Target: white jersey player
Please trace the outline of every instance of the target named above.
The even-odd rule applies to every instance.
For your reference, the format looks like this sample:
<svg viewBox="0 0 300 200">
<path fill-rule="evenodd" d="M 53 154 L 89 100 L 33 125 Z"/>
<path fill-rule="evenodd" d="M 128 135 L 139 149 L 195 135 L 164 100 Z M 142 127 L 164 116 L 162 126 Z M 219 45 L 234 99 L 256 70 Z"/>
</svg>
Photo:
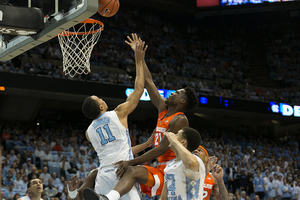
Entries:
<svg viewBox="0 0 300 200">
<path fill-rule="evenodd" d="M 44 200 L 41 197 L 41 195 L 43 191 L 43 185 L 41 180 L 39 179 L 31 179 L 33 180 L 29 180 L 27 184 L 27 189 L 28 195 L 20 198 L 17 200 Z"/>
<path fill-rule="evenodd" d="M 196 156 L 191 153 L 199 146 L 201 138 L 199 133 L 194 129 L 186 127 L 179 131 L 176 136 L 174 133 L 165 132 L 164 134 L 168 139 L 170 143 L 170 148 L 175 152 L 176 158 L 173 160 L 168 162 L 167 166 L 164 171 L 165 173 L 165 182 L 161 196 L 161 200 L 173 199 L 182 200 L 186 200 L 203 199 L 203 187 L 206 174 L 205 166 L 202 160 Z"/>
<path fill-rule="evenodd" d="M 119 105 L 112 111 L 107 111 L 108 107 L 104 101 L 96 96 L 88 96 L 83 103 L 82 110 L 85 116 L 93 120 L 86 132 L 86 137 L 92 144 L 97 154 L 101 164 L 97 175 L 95 187 L 95 192 L 100 193 L 108 193 L 118 181 L 115 172 L 117 168 L 113 164 L 119 161 L 132 159 L 133 157 L 131 150 L 131 144 L 128 131 L 128 115 L 135 109 L 139 102 L 139 100 L 144 91 L 144 83 L 143 62 L 147 46 L 144 48 L 144 42 L 139 42 L 136 47 L 135 55 L 136 65 L 136 73 L 135 88 L 125 102 Z M 128 199 L 140 199 L 139 192 L 134 186 L 128 194 L 121 198 L 123 200 Z"/>
<path fill-rule="evenodd" d="M 100 163 L 101 163 L 100 168 L 112 167 L 113 164 L 121 160 L 126 160 L 133 159 L 131 148 L 131 143 L 129 134 L 127 129 L 122 124 L 119 119 L 116 111 L 107 111 L 100 116 L 91 123 L 87 130 L 87 134 L 90 141 L 92 145 L 97 153 Z"/>
<path fill-rule="evenodd" d="M 192 171 L 185 167 L 182 160 L 177 161 L 174 159 L 170 161 L 165 169 L 165 184 L 167 185 L 168 199 L 174 199 L 181 200 L 203 199 L 203 189 L 205 177 L 205 167 L 203 161 L 199 158 L 197 156 L 193 155 L 199 163 L 199 167 L 198 172 Z"/>
</svg>

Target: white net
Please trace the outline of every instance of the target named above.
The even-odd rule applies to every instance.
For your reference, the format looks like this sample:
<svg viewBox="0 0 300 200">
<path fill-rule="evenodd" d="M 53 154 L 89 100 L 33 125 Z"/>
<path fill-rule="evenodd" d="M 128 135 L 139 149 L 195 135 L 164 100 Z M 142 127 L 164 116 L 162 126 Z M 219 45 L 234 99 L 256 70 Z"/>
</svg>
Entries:
<svg viewBox="0 0 300 200">
<path fill-rule="evenodd" d="M 90 61 L 91 53 L 95 44 L 97 43 L 101 35 L 101 31 L 103 30 L 103 24 L 96 20 L 88 20 L 90 21 L 85 20 L 85 21 L 73 27 L 72 27 L 58 35 L 58 37 L 62 52 L 63 56 L 63 72 L 67 75 L 73 77 L 77 74 L 87 74 L 91 72 L 90 67 Z M 89 23 L 83 23 L 87 21 Z"/>
</svg>

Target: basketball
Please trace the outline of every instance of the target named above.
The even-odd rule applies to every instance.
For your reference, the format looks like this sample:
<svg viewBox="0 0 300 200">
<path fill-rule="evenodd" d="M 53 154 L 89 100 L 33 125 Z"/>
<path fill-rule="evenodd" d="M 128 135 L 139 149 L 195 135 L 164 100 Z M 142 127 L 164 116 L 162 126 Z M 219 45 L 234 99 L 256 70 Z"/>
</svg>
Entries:
<svg viewBox="0 0 300 200">
<path fill-rule="evenodd" d="M 111 17 L 113 16 L 118 12 L 119 8 L 119 0 L 98 0 L 98 12 L 101 16 L 106 17 Z"/>
</svg>

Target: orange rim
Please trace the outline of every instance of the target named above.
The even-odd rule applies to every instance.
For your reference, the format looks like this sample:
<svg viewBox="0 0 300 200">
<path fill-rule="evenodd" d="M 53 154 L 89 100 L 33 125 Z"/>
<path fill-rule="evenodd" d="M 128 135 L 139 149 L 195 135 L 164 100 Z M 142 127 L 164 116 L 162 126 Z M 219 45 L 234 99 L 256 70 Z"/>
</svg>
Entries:
<svg viewBox="0 0 300 200">
<path fill-rule="evenodd" d="M 64 31 L 61 33 L 57 35 L 65 36 L 78 35 L 82 35 L 93 34 L 103 30 L 104 29 L 104 25 L 101 21 L 93 19 L 89 19 L 91 18 L 87 19 L 79 23 L 84 23 L 91 24 L 98 23 L 101 27 L 102 28 L 93 31 L 85 32 L 76 32 Z"/>
</svg>

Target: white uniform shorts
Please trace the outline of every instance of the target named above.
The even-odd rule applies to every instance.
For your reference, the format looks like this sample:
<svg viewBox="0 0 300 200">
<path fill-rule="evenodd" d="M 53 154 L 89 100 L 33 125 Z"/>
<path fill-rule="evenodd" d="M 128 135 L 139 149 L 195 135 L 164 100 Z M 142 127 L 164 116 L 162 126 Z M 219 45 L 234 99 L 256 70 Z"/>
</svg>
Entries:
<svg viewBox="0 0 300 200">
<path fill-rule="evenodd" d="M 99 167 L 98 170 L 97 176 L 95 182 L 95 191 L 97 194 L 101 194 L 105 195 L 109 193 L 118 182 L 119 180 L 116 176 L 116 174 L 117 166 L 113 165 L 109 165 L 111 166 L 104 167 L 100 169 Z M 136 183 L 129 192 L 121 197 L 120 200 L 139 200 L 141 199 L 140 195 L 140 191 L 139 184 Z"/>
</svg>

